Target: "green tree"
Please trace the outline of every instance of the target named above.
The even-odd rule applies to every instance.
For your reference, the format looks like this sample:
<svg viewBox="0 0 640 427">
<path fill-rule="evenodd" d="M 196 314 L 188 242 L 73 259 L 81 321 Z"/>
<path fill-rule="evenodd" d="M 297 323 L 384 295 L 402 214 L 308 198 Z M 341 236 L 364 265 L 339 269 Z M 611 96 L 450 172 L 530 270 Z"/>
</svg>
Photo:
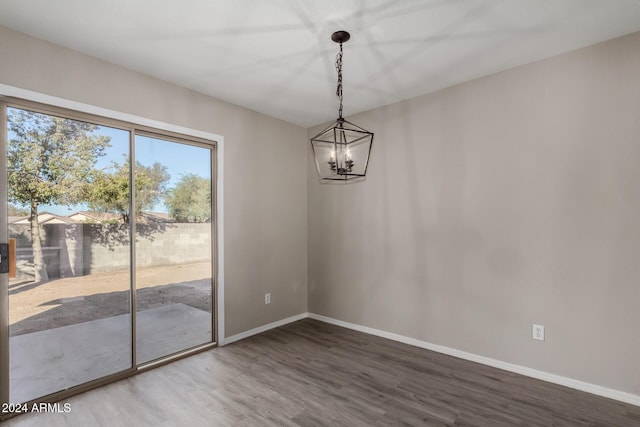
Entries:
<svg viewBox="0 0 640 427">
<path fill-rule="evenodd" d="M 8 216 L 14 216 L 18 217 L 23 216 L 28 216 L 30 212 L 26 209 L 18 207 L 12 204 L 8 204 L 7 208 Z"/>
<path fill-rule="evenodd" d="M 7 108 L 7 120 L 9 140 L 8 153 L 8 189 L 9 201 L 29 208 L 30 225 L 36 282 L 47 281 L 48 277 L 44 261 L 38 221 L 38 207 L 42 204 L 75 204 L 81 200 L 83 188 L 93 175 L 95 163 L 109 145 L 110 137 L 92 134 L 97 126 L 89 123 L 13 108 Z"/>
<path fill-rule="evenodd" d="M 195 174 L 187 174 L 182 177 L 175 187 L 167 191 L 165 198 L 165 204 L 169 209 L 169 214 L 179 222 L 205 222 L 211 219 L 211 180 Z"/>
<path fill-rule="evenodd" d="M 92 181 L 86 188 L 86 197 L 90 209 L 103 212 L 112 212 L 121 215 L 124 222 L 128 223 L 130 218 L 129 211 L 130 198 L 129 179 L 129 162 L 128 157 L 122 164 L 114 163 L 111 168 L 97 172 Z M 135 176 L 135 211 L 136 215 L 145 210 L 151 209 L 161 198 L 165 194 L 166 184 L 170 177 L 166 167 L 157 162 L 150 166 L 144 166 L 136 161 Z"/>
</svg>

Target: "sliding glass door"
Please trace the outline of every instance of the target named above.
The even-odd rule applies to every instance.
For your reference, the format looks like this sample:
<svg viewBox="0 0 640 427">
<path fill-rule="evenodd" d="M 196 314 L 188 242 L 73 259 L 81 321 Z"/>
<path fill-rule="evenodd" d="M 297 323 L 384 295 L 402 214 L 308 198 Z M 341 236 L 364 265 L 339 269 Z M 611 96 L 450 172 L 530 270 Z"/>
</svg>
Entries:
<svg viewBox="0 0 640 427">
<path fill-rule="evenodd" d="M 120 211 L 107 212 L 99 209 L 98 191 L 105 191 L 103 179 L 116 171 L 128 176 L 129 131 L 9 106 L 7 110 L 7 178 L 8 184 L 7 217 L 9 241 L 15 249 L 15 270 L 10 274 L 8 286 L 9 302 L 10 398 L 13 403 L 24 402 L 124 370 L 132 366 L 130 298 L 130 243 L 128 225 L 122 218 L 128 215 L 129 195 L 126 187 L 119 196 L 121 200 Z"/>
<path fill-rule="evenodd" d="M 0 103 L 0 199 L 0 242 L 7 257 L 2 257 L 0 277 L 0 401 L 18 404 L 58 395 L 66 389 L 79 390 L 88 383 L 135 373 L 143 365 L 198 347 L 214 344 L 214 248 L 213 169 L 215 152 L 213 144 L 101 118 L 33 104 Z"/>
<path fill-rule="evenodd" d="M 196 146 L 150 134 L 137 133 L 135 139 L 136 165 L 135 169 L 137 214 L 136 219 L 136 302 L 137 318 L 136 325 L 137 363 L 145 363 L 205 343 L 212 341 L 212 298 L 213 294 L 212 247 L 212 148 L 205 146 Z"/>
</svg>

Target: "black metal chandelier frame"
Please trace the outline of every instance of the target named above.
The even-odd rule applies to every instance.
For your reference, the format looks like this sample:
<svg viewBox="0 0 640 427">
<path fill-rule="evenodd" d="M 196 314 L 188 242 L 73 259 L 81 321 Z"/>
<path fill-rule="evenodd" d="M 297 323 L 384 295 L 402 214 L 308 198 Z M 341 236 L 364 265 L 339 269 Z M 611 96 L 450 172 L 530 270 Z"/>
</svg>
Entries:
<svg viewBox="0 0 640 427">
<path fill-rule="evenodd" d="M 367 169 L 374 135 L 375 134 L 343 118 L 343 98 L 342 71 L 343 43 L 350 39 L 350 34 L 345 31 L 338 31 L 332 34 L 332 40 L 340 45 L 336 60 L 336 68 L 338 75 L 336 93 L 339 103 L 338 117 L 335 122 L 310 139 L 319 176 L 321 181 L 348 181 L 366 177 Z M 359 155 L 357 160 L 352 156 L 356 155 L 350 150 L 356 146 Z M 324 154 L 328 148 L 330 151 L 328 157 Z"/>
</svg>

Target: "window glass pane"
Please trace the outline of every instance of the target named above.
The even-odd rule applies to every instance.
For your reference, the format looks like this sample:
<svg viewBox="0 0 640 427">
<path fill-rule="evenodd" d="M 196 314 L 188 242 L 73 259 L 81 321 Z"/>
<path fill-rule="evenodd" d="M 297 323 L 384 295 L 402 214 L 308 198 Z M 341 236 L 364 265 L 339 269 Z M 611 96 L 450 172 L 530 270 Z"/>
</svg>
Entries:
<svg viewBox="0 0 640 427">
<path fill-rule="evenodd" d="M 129 194 L 129 131 L 16 108 L 8 108 L 8 162 L 7 166 L 8 188 L 9 234 L 16 246 L 16 273 L 9 283 L 10 363 L 10 400 L 15 403 L 27 401 L 123 370 L 131 367 Z"/>
<path fill-rule="evenodd" d="M 137 135 L 135 139 L 136 177 L 136 244 L 137 362 L 143 363 L 212 341 L 212 211 L 211 148 L 191 145 L 153 137 Z"/>
</svg>

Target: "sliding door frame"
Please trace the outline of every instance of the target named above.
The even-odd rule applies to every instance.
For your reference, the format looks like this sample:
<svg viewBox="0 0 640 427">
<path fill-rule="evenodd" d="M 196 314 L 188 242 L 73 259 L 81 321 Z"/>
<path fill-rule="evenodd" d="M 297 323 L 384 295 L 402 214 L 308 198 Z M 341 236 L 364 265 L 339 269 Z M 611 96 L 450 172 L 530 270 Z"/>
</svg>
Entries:
<svg viewBox="0 0 640 427">
<path fill-rule="evenodd" d="M 132 267 L 131 271 L 133 288 L 131 302 L 134 313 L 133 318 L 133 355 L 134 365 L 141 369 L 146 369 L 165 364 L 177 358 L 182 358 L 185 352 L 205 346 L 209 347 L 218 345 L 217 314 L 217 289 L 216 280 L 218 268 L 217 243 L 217 226 L 215 206 L 217 202 L 216 171 L 217 144 L 212 144 L 213 141 L 190 137 L 186 139 L 184 135 L 170 132 L 160 132 L 156 129 L 137 125 L 131 135 L 131 164 L 136 165 L 135 148 L 135 142 L 136 136 L 148 137 L 158 139 L 167 142 L 202 148 L 209 150 L 209 155 L 211 183 L 211 200 L 210 211 L 212 215 L 211 220 L 211 235 L 212 287 L 211 313 L 212 317 L 212 342 L 204 344 L 148 361 L 138 364 L 136 354 L 137 344 L 137 287 L 135 286 L 136 266 L 134 258 L 130 263 Z M 135 245 L 136 225 L 135 215 L 131 215 L 131 235 L 133 236 L 131 254 L 135 259 L 136 243 Z M 130 168 L 130 175 L 131 189 L 135 188 L 135 166 Z M 130 195 L 130 212 L 135 204 L 135 195 L 133 191 Z"/>
<path fill-rule="evenodd" d="M 130 254 L 130 276 L 131 356 L 132 364 L 130 368 L 26 402 L 13 402 L 22 404 L 45 403 L 55 402 L 174 361 L 224 344 L 223 268 L 222 233 L 222 160 L 223 136 L 186 128 L 71 101 L 46 96 L 0 84 L 0 166 L 0 200 L 8 201 L 8 183 L 6 171 L 8 142 L 7 121 L 7 107 L 13 107 L 129 131 L 130 172 L 130 213 L 135 205 L 135 150 L 135 135 L 149 135 L 171 141 L 210 149 L 211 162 L 211 244 L 212 278 L 211 321 L 212 341 L 139 365 L 136 359 L 136 325 L 135 242 L 136 222 L 135 215 L 130 216 L 129 232 L 131 237 Z M 9 313 L 8 274 L 0 274 L 0 404 L 10 403 Z M 0 214 L 0 243 L 8 242 L 8 216 L 6 203 Z M 0 413 L 0 421 L 9 418 L 17 413 Z"/>
<path fill-rule="evenodd" d="M 9 401 L 9 375 L 10 371 L 9 358 L 9 332 L 8 285 L 9 279 L 8 274 L 0 274 L 0 405 Z M 0 164 L 7 165 L 8 160 L 7 155 L 7 111 L 6 106 L 0 103 Z M 8 204 L 6 204 L 0 213 L 0 243 L 8 242 Z M 8 176 L 4 173 L 0 173 L 0 200 L 8 200 Z M 0 420 L 4 414 L 0 411 Z"/>
</svg>

